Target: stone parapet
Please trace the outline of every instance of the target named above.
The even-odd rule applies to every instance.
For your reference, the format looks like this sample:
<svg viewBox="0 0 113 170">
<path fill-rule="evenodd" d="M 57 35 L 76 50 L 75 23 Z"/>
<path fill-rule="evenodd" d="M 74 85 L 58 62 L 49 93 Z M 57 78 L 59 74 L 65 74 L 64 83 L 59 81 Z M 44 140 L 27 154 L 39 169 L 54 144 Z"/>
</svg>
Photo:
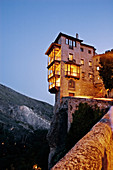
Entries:
<svg viewBox="0 0 113 170">
<path fill-rule="evenodd" d="M 74 97 L 64 97 L 63 96 L 62 101 L 60 108 L 61 106 L 65 107 L 64 106 L 67 102 L 68 116 L 68 131 L 69 131 L 71 123 L 72 123 L 72 115 L 75 111 L 76 110 L 77 110 L 80 103 L 86 103 L 91 106 L 94 106 L 94 108 L 96 104 L 98 108 L 99 107 L 100 110 L 106 110 L 107 108 L 111 108 L 109 107 L 113 104 L 113 100 L 111 99 L 103 98 L 105 99 L 99 98 L 101 99 L 97 98 L 90 98 Z"/>
<path fill-rule="evenodd" d="M 87 133 L 68 153 L 51 169 L 54 170 L 58 169 L 61 170 L 68 170 L 66 169 L 74 170 L 72 169 L 81 170 L 86 170 L 84 169 L 91 170 L 97 170 L 95 169 L 102 170 L 112 170 L 113 168 L 113 141 L 111 125 L 112 121 L 112 117 L 109 116 L 113 114 L 111 111 L 113 112 L 113 107 L 111 107 L 110 111 L 93 127 L 89 133 Z"/>
</svg>

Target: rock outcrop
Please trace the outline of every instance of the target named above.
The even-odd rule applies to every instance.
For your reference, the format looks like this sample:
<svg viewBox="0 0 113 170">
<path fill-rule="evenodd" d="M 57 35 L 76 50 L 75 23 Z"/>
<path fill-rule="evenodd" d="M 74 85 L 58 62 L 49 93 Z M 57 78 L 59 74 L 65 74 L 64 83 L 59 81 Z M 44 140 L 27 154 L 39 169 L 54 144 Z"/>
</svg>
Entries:
<svg viewBox="0 0 113 170">
<path fill-rule="evenodd" d="M 42 129 L 48 130 L 50 127 L 50 123 L 52 118 L 53 112 L 53 106 L 50 105 L 50 104 L 30 98 L 19 93 L 5 86 L 0 84 L 0 126 L 2 129 L 3 130 L 8 130 L 9 132 L 9 133 L 13 134 L 15 138 L 21 139 L 21 137 L 26 135 L 28 133 L 33 133 L 35 130 Z"/>
<path fill-rule="evenodd" d="M 53 114 L 53 106 L 45 102 L 44 102 L 34 99 L 31 98 L 21 94 L 5 86 L 0 84 L 0 111 L 4 112 L 4 114 L 6 113 L 8 115 L 11 108 L 12 107 L 19 106 L 23 106 L 23 105 L 28 107 L 29 108 L 33 110 L 33 112 L 37 114 L 38 115 L 39 115 L 45 119 L 49 120 L 50 121 L 51 121 Z"/>
<path fill-rule="evenodd" d="M 50 152 L 48 162 L 48 166 L 49 170 L 56 162 L 55 161 L 55 155 L 60 155 L 61 151 L 65 148 L 65 139 L 67 135 L 67 110 L 66 108 L 62 108 L 57 112 L 56 112 L 53 118 L 53 120 L 51 124 L 51 127 L 48 133 L 47 137 L 50 148 Z"/>
<path fill-rule="evenodd" d="M 65 155 L 65 157 L 60 160 L 52 169 L 53 170 L 59 169 L 62 170 L 70 169 L 83 170 L 85 169 L 90 170 L 96 170 L 94 169 L 103 170 L 112 170 L 113 168 L 113 133 L 111 128 L 112 126 L 112 121 L 110 120 L 111 116 L 109 115 L 113 115 L 113 113 L 111 114 L 111 111 L 113 111 L 113 106 L 112 108 L 96 125 L 92 128 L 90 132 L 85 135 L 72 149 Z"/>
<path fill-rule="evenodd" d="M 50 121 L 47 120 L 33 112 L 33 110 L 28 107 L 23 105 L 24 106 L 16 106 L 11 108 L 10 113 L 10 117 L 17 121 L 19 121 L 22 126 L 23 123 L 24 127 L 28 127 L 26 126 L 29 125 L 35 130 L 39 128 L 40 129 L 49 129 L 50 127 Z"/>
</svg>

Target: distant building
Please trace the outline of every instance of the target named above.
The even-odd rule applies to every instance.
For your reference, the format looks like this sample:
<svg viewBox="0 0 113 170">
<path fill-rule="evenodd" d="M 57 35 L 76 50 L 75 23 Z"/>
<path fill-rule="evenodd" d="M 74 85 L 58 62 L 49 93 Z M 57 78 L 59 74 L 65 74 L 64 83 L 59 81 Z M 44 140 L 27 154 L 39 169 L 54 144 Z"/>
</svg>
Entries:
<svg viewBox="0 0 113 170">
<path fill-rule="evenodd" d="M 108 97 L 108 93 L 106 93 L 110 90 L 109 89 L 105 90 L 102 79 L 101 79 L 99 75 L 99 71 L 100 63 L 99 65 L 100 59 L 100 58 L 105 56 L 106 54 L 106 56 L 111 55 L 113 55 L 113 50 L 112 48 L 110 52 L 110 50 L 104 52 L 106 53 L 102 54 L 98 54 L 94 56 L 93 57 L 93 61 L 94 65 L 93 63 L 94 77 L 94 88 L 95 86 L 98 91 L 97 96 L 98 97 L 106 97 L 104 96 Z M 109 93 L 109 97 L 113 97 L 113 90 Z"/>
<path fill-rule="evenodd" d="M 49 47 L 45 54 L 48 55 L 48 76 L 49 88 L 49 92 L 55 94 L 55 102 L 59 104 L 62 98 L 63 97 L 72 96 L 79 97 L 77 96 L 86 97 L 103 97 L 105 94 L 105 90 L 102 81 L 99 76 L 98 69 L 99 71 L 99 63 L 100 57 L 99 55 L 95 55 L 95 50 L 96 50 L 93 46 L 86 44 L 82 43 L 84 41 L 79 39 L 78 34 L 76 34 L 76 37 L 74 37 L 67 35 L 63 33 L 59 33 L 59 34 L 55 40 Z"/>
</svg>

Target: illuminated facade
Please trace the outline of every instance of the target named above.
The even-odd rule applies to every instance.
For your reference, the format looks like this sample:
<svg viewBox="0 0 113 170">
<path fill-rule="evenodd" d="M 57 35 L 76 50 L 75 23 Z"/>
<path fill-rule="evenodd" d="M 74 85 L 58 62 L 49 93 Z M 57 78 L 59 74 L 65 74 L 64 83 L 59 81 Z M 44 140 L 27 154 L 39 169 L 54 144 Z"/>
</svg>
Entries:
<svg viewBox="0 0 113 170">
<path fill-rule="evenodd" d="M 54 43 L 53 42 L 46 53 L 48 56 L 48 75 L 49 89 L 50 93 L 56 93 L 58 90 L 60 86 L 60 70 L 61 54 L 61 45 Z"/>
<path fill-rule="evenodd" d="M 99 65 L 100 59 L 100 58 L 106 55 L 106 56 L 111 55 L 112 57 L 113 53 L 113 49 L 112 48 L 110 52 L 110 50 L 107 51 L 106 50 L 104 54 L 100 54 L 93 56 L 93 60 L 94 66 L 93 65 L 94 73 L 94 85 L 98 91 L 98 97 L 105 97 L 105 96 L 109 97 L 113 97 L 113 89 L 110 93 L 109 91 L 109 96 L 108 93 L 109 89 L 106 90 L 104 86 L 103 82 L 99 75 L 99 71 L 100 63 Z"/>
<path fill-rule="evenodd" d="M 95 56 L 95 49 L 93 46 L 86 44 L 82 43 L 84 42 L 78 38 L 78 34 L 76 34 L 76 38 L 62 33 L 59 33 L 59 34 L 55 40 L 50 46 L 46 52 L 45 54 L 48 55 L 48 76 L 49 88 L 49 92 L 55 94 L 56 98 L 56 102 L 60 102 L 58 101 L 62 99 L 62 97 L 73 96 L 96 96 L 98 90 L 95 87 L 95 83 L 98 79 L 95 82 L 94 75 L 98 73 L 94 73 L 94 67 L 95 65 L 93 57 Z"/>
</svg>

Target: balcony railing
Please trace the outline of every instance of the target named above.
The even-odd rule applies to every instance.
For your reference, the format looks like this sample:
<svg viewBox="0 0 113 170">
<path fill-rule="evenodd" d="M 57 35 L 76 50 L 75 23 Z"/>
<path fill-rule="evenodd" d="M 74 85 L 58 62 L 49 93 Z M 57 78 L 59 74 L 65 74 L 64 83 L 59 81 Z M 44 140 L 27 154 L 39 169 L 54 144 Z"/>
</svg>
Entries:
<svg viewBox="0 0 113 170">
<path fill-rule="evenodd" d="M 61 61 L 61 57 L 57 57 L 57 56 L 54 58 L 50 58 L 52 59 L 48 62 L 48 66 L 50 66 L 52 62 L 57 61 Z"/>
<path fill-rule="evenodd" d="M 53 77 L 53 72 L 48 75 L 48 79 L 52 77 Z"/>
<path fill-rule="evenodd" d="M 65 71 L 65 76 L 70 77 L 76 78 L 79 79 L 80 77 L 80 73 L 77 72 Z"/>
<path fill-rule="evenodd" d="M 60 82 L 55 82 L 57 83 L 53 83 L 49 85 L 49 89 L 51 89 L 55 87 L 60 87 Z"/>
<path fill-rule="evenodd" d="M 52 58 L 51 59 L 48 63 L 48 66 L 55 60 Z"/>
<path fill-rule="evenodd" d="M 56 71 L 54 72 L 53 72 L 48 75 L 48 79 L 52 78 L 53 77 L 59 77 L 60 75 L 60 71 Z"/>
<path fill-rule="evenodd" d="M 50 85 L 49 84 L 49 89 L 53 89 L 51 88 L 55 87 L 55 83 L 54 83 Z"/>
<path fill-rule="evenodd" d="M 58 90 L 58 89 L 60 86 L 60 82 L 56 82 L 49 84 L 49 91 L 50 93 L 54 93 L 55 94 Z"/>
<path fill-rule="evenodd" d="M 57 61 L 61 61 L 61 57 L 57 57 L 56 55 L 55 60 Z"/>
</svg>

